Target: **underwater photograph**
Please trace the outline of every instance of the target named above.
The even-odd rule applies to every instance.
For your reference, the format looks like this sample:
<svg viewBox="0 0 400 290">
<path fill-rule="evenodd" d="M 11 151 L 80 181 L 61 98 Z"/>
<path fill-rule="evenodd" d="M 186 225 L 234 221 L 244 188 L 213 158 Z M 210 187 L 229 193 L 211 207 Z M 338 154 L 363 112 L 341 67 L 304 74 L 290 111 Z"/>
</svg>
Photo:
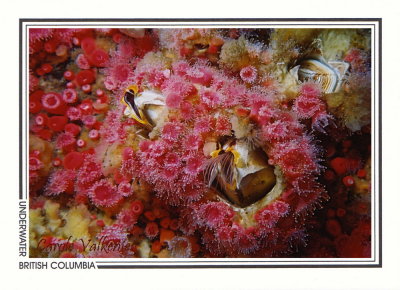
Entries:
<svg viewBox="0 0 400 290">
<path fill-rule="evenodd" d="M 130 28 L 117 26 L 92 28 L 72 26 L 48 28 L 27 27 L 27 81 L 29 89 L 27 104 L 27 179 L 29 194 L 29 258 L 371 258 L 374 248 L 372 240 L 374 180 L 373 113 L 373 45 L 370 28 L 228 28 L 224 27 Z"/>
</svg>

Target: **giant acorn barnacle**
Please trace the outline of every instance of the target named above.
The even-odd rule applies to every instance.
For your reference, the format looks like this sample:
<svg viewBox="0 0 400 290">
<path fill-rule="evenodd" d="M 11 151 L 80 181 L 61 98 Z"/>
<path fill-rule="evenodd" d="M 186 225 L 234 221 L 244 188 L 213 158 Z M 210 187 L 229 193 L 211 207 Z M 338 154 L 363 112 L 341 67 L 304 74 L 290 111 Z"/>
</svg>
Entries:
<svg viewBox="0 0 400 290">
<path fill-rule="evenodd" d="M 217 145 L 217 149 L 210 153 L 211 158 L 206 166 L 204 175 L 208 186 L 215 185 L 227 200 L 240 207 L 244 207 L 249 205 L 260 199 L 265 195 L 274 187 L 276 180 L 273 167 L 269 165 L 267 156 L 261 148 L 251 148 L 248 143 L 243 140 L 236 140 L 232 137 L 220 138 L 226 140 L 222 143 L 218 141 Z"/>
</svg>

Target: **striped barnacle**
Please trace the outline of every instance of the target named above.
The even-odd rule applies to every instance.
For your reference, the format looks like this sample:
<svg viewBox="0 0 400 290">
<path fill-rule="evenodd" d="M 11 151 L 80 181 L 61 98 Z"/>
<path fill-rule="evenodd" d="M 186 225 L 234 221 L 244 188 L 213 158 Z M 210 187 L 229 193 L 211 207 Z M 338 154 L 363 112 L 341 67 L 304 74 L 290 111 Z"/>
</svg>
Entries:
<svg viewBox="0 0 400 290">
<path fill-rule="evenodd" d="M 325 93 L 332 93 L 336 92 L 340 89 L 342 82 L 343 77 L 347 71 L 349 66 L 346 62 L 336 61 L 331 61 L 327 62 L 321 57 L 311 57 L 309 58 L 305 58 L 297 62 L 297 65 L 290 70 L 290 71 L 295 77 L 299 83 L 311 81 L 318 83 L 321 87 Z"/>
</svg>

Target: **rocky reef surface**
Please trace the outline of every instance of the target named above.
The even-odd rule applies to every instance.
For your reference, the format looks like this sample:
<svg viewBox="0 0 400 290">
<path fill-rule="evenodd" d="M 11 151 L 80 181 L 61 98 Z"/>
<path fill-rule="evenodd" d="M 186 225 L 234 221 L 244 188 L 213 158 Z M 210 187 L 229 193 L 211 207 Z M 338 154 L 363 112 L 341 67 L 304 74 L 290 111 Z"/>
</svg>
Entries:
<svg viewBox="0 0 400 290">
<path fill-rule="evenodd" d="M 248 257 L 371 257 L 371 58 L 369 30 L 352 29 L 48 29 L 29 28 L 29 163 L 30 257 L 146 257 L 175 258 Z"/>
</svg>

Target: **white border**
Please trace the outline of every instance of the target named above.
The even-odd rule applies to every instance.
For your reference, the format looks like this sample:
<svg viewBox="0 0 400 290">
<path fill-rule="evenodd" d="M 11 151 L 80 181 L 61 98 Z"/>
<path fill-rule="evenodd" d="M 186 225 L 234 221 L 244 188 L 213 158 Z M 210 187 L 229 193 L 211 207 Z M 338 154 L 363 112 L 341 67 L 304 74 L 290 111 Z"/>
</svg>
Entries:
<svg viewBox="0 0 400 290">
<path fill-rule="evenodd" d="M 378 256 L 380 243 L 379 230 L 379 219 L 375 217 L 379 214 L 379 184 L 376 180 L 379 173 L 375 159 L 379 154 L 378 134 L 375 125 L 379 124 L 379 114 L 378 110 L 379 98 L 379 71 L 379 49 L 374 49 L 379 46 L 379 23 L 374 21 L 367 21 L 363 22 L 353 21 L 334 22 L 330 21 L 270 21 L 266 23 L 247 21 L 233 21 L 210 24 L 202 22 L 174 22 L 171 26 L 171 21 L 159 22 L 119 22 L 88 22 L 84 23 L 63 21 L 44 22 L 38 21 L 24 21 L 22 29 L 23 37 L 22 47 L 24 52 L 22 58 L 23 70 L 23 100 L 22 104 L 23 112 L 23 130 L 24 134 L 22 138 L 23 150 L 23 165 L 27 163 L 28 141 L 26 136 L 29 136 L 27 123 L 28 119 L 27 101 L 28 75 L 27 67 L 29 52 L 28 38 L 25 33 L 28 27 L 43 28 L 67 28 L 72 26 L 76 28 L 107 28 L 119 26 L 140 28 L 144 27 L 169 28 L 186 28 L 190 27 L 203 28 L 289 28 L 310 28 L 323 26 L 323 28 L 371 28 L 371 54 L 372 58 L 371 77 L 372 90 L 371 111 L 371 120 L 373 120 L 371 129 L 372 145 L 373 151 L 371 151 L 372 163 L 372 184 L 373 192 L 371 198 L 371 216 L 372 220 L 371 243 L 371 258 L 348 259 L 340 258 L 333 259 L 313 258 L 251 258 L 247 259 L 233 258 L 216 259 L 212 258 L 202 259 L 195 258 L 191 259 L 147 259 L 141 258 L 135 259 L 131 258 L 115 259 L 86 259 L 96 261 L 98 266 L 112 265 L 117 266 L 148 267 L 214 267 L 290 267 L 325 266 L 329 267 L 374 266 L 379 265 L 380 261 Z M 26 164 L 23 171 L 23 181 L 24 196 L 28 191 L 27 184 L 28 170 Z M 29 261 L 52 261 L 55 259 L 34 259 L 30 258 Z"/>
</svg>

